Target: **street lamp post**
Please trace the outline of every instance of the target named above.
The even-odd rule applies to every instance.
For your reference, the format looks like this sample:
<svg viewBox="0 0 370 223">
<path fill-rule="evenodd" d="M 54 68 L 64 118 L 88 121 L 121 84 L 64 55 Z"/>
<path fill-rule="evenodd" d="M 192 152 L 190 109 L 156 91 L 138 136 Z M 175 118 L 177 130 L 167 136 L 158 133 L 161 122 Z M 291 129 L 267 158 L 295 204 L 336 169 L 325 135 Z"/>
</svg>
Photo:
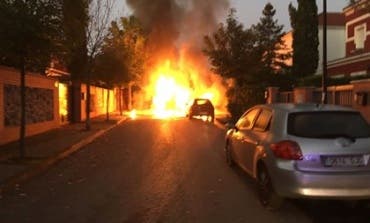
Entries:
<svg viewBox="0 0 370 223">
<path fill-rule="evenodd" d="M 326 104 L 327 102 L 327 4 L 326 0 L 323 0 L 323 61 L 322 68 L 323 66 L 322 83 L 322 104 Z"/>
</svg>

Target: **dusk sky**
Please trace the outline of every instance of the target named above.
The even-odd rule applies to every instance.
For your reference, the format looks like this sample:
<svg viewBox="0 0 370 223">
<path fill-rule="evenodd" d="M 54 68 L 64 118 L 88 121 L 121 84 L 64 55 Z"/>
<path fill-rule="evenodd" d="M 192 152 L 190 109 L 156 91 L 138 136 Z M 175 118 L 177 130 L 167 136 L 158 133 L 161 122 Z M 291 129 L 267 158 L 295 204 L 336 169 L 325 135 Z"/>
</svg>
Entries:
<svg viewBox="0 0 370 223">
<path fill-rule="evenodd" d="M 262 11 L 266 3 L 269 2 L 275 7 L 276 11 L 276 18 L 278 19 L 279 23 L 284 25 L 286 31 L 290 29 L 290 24 L 288 10 L 288 6 L 290 2 L 296 5 L 298 1 L 294 0 L 231 0 L 231 7 L 237 8 L 237 15 L 240 21 L 244 23 L 248 28 L 252 24 L 257 24 L 262 14 Z M 341 12 L 343 8 L 348 4 L 348 0 L 327 0 L 327 12 Z M 319 13 L 323 11 L 322 10 L 323 0 L 317 0 L 318 9 Z"/>
<path fill-rule="evenodd" d="M 279 23 L 284 25 L 284 30 L 286 31 L 290 30 L 290 25 L 288 11 L 288 6 L 291 1 L 296 5 L 298 1 L 294 0 L 230 0 L 230 7 L 237 9 L 237 16 L 239 21 L 244 23 L 246 27 L 249 27 L 250 25 L 258 23 L 259 19 L 262 15 L 262 11 L 266 3 L 269 2 L 275 7 L 276 11 L 276 19 L 278 19 Z M 341 12 L 344 7 L 348 4 L 348 0 L 327 0 L 327 12 Z M 125 3 L 125 0 L 116 0 L 117 2 L 116 9 L 119 16 L 126 16 L 132 13 L 131 11 Z M 317 0 L 317 4 L 319 9 L 319 14 L 322 10 L 323 0 Z M 225 22 L 225 18 L 221 18 L 221 22 Z"/>
</svg>

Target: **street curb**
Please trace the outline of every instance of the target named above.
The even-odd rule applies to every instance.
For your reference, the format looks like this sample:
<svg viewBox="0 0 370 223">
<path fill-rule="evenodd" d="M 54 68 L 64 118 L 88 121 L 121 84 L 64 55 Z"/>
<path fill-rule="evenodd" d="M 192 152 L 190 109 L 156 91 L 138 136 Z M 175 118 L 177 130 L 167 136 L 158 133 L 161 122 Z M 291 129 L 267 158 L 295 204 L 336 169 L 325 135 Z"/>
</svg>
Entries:
<svg viewBox="0 0 370 223">
<path fill-rule="evenodd" d="M 0 184 L 0 196 L 5 191 L 9 190 L 14 186 L 21 183 L 26 181 L 44 172 L 49 169 L 49 167 L 55 164 L 71 155 L 92 142 L 107 132 L 124 122 L 128 118 L 122 118 L 113 125 L 105 129 L 102 129 L 92 135 L 87 137 L 67 148 L 60 153 L 54 156 L 47 159 L 41 163 L 29 168 L 18 174 L 10 178 L 4 182 Z"/>
</svg>

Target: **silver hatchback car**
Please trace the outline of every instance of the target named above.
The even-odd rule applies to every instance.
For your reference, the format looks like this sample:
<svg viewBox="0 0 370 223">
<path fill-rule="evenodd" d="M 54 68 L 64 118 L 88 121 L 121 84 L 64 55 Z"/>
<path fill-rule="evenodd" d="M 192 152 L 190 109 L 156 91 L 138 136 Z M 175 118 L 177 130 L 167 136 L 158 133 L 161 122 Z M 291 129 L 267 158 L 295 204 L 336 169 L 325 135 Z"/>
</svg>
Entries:
<svg viewBox="0 0 370 223">
<path fill-rule="evenodd" d="M 330 105 L 310 104 L 271 104 L 256 106 L 245 112 L 233 127 L 229 129 L 226 135 L 226 144 L 225 148 L 226 160 L 229 165 L 237 164 L 243 170 L 256 179 L 258 187 L 259 197 L 262 205 L 269 209 L 276 209 L 280 207 L 284 198 L 318 198 L 364 200 L 370 199 L 370 128 L 368 124 L 359 112 L 350 108 Z"/>
</svg>

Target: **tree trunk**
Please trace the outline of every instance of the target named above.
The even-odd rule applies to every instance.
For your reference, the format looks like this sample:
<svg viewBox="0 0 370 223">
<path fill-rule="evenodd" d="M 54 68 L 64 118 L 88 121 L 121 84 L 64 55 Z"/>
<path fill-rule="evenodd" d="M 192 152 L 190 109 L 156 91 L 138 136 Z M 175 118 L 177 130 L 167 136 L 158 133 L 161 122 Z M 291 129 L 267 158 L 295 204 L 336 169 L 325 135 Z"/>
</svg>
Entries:
<svg viewBox="0 0 370 223">
<path fill-rule="evenodd" d="M 110 94 L 110 90 L 108 89 L 106 90 L 108 91 L 107 94 L 106 109 L 106 121 L 109 121 L 109 108 L 110 102 L 109 104 Z"/>
<path fill-rule="evenodd" d="M 132 83 L 131 81 L 128 85 L 128 110 L 131 111 L 132 109 Z"/>
<path fill-rule="evenodd" d="M 90 68 L 87 69 L 87 74 L 86 91 L 86 101 L 85 110 L 86 114 L 85 127 L 86 131 L 92 130 L 91 129 L 90 111 L 91 96 L 90 98 Z M 89 65 L 88 65 L 89 67 L 91 66 Z"/>
<path fill-rule="evenodd" d="M 120 116 L 124 115 L 123 114 L 122 107 L 122 98 L 123 100 L 122 93 L 122 88 L 120 85 L 119 90 L 119 108 Z"/>
<path fill-rule="evenodd" d="M 20 67 L 20 72 L 21 76 L 20 85 L 20 104 L 20 120 L 19 147 L 19 152 L 20 158 L 24 158 L 26 154 L 25 153 L 25 143 L 26 123 L 26 90 L 25 75 L 26 77 L 25 68 L 25 60 L 24 56 L 21 56 Z"/>
</svg>

